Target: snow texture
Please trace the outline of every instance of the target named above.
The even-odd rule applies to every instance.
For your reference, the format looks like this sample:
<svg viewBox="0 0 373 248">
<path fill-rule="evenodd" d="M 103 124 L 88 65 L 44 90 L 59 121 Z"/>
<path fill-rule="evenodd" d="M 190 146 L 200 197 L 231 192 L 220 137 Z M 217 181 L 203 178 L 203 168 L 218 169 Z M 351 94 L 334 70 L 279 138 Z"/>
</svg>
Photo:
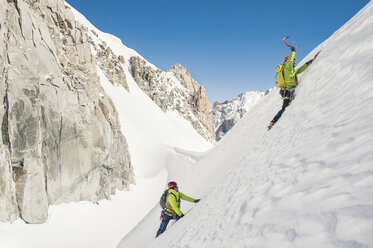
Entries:
<svg viewBox="0 0 373 248">
<path fill-rule="evenodd" d="M 0 247 L 13 248 L 75 248 L 88 247 L 92 248 L 115 247 L 121 248 L 150 247 L 154 248 L 167 247 L 303 247 L 327 247 L 360 248 L 373 247 L 373 125 L 373 3 L 371 2 L 339 30 L 307 56 L 300 64 L 312 58 L 318 50 L 323 50 L 318 58 L 300 77 L 295 99 L 272 130 L 268 132 L 265 127 L 281 107 L 282 102 L 277 89 L 273 90 L 256 104 L 213 149 L 203 154 L 187 150 L 204 151 L 209 147 L 197 134 L 190 132 L 191 127 L 173 113 L 164 113 L 138 89 L 129 76 L 130 93 L 120 94 L 122 87 L 110 85 L 101 74 L 103 86 L 117 107 L 122 123 L 123 132 L 128 140 L 137 176 L 137 185 L 129 192 L 119 192 L 111 201 L 103 200 L 97 205 L 85 202 L 65 204 L 51 207 L 48 222 L 40 225 L 27 225 L 21 222 L 0 224 Z M 203 198 L 198 204 L 182 202 L 182 211 L 187 215 L 170 227 L 158 239 L 154 239 L 159 223 L 160 208 L 156 206 L 167 180 L 177 180 L 182 192 L 194 198 Z M 118 55 L 135 52 L 125 47 L 115 38 L 109 36 Z M 171 128 L 169 133 L 159 128 L 164 124 Z M 132 231 L 118 243 L 132 228 Z M 154 128 L 152 133 L 146 128 Z M 175 125 L 168 124 L 171 119 Z"/>
<path fill-rule="evenodd" d="M 281 107 L 282 102 L 276 89 L 261 99 L 209 153 L 191 167 L 193 180 L 180 186 L 182 192 L 193 197 L 202 198 L 182 219 L 171 226 L 159 238 L 153 239 L 159 225 L 158 215 L 161 209 L 155 209 L 128 235 L 119 243 L 118 248 L 131 247 L 298 247 L 306 248 L 323 247 L 346 247 L 350 248 L 373 247 L 373 124 L 373 3 L 371 2 L 352 19 L 307 56 L 300 64 L 312 58 L 318 50 L 323 50 L 317 59 L 299 78 L 300 84 L 297 89 L 295 99 L 272 130 L 267 131 L 266 126 Z M 191 206 L 181 206 L 184 213 Z"/>
</svg>

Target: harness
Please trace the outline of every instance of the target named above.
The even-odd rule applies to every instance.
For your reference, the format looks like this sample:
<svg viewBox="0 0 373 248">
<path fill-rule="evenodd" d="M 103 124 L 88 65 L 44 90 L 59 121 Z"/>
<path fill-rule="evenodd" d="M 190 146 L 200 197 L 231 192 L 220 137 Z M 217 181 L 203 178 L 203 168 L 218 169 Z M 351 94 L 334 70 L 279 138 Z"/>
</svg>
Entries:
<svg viewBox="0 0 373 248">
<path fill-rule="evenodd" d="M 295 88 L 297 87 L 298 83 L 297 75 L 295 70 L 294 72 L 287 81 L 286 79 L 284 83 L 280 90 L 280 94 L 283 98 L 284 99 L 288 99 L 293 100 L 294 98 Z M 296 84 L 292 85 L 288 85 L 286 84 L 290 82 L 294 82 Z"/>
</svg>

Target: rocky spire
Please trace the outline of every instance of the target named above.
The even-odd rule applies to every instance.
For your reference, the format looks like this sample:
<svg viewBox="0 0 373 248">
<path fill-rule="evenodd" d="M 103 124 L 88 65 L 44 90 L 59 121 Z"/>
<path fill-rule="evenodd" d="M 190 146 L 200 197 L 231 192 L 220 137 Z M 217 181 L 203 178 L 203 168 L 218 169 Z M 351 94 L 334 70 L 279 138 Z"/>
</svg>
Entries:
<svg viewBox="0 0 373 248">
<path fill-rule="evenodd" d="M 192 125 L 197 131 L 201 135 L 208 141 L 215 142 L 214 122 L 208 99 L 204 87 L 196 82 L 190 75 L 184 67 L 179 64 L 173 65 L 169 71 L 163 71 L 152 66 L 146 61 L 139 57 L 131 57 L 130 61 L 131 67 L 131 73 L 138 85 L 163 111 L 174 110 L 178 111 L 184 118 L 191 122 Z"/>
</svg>

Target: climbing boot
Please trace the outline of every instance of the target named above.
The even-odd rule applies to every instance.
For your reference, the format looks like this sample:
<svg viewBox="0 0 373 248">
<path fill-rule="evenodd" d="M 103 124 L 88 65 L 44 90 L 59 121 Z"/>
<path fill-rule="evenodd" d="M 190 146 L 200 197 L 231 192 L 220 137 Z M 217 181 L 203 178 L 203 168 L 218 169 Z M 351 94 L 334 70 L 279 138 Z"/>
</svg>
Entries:
<svg viewBox="0 0 373 248">
<path fill-rule="evenodd" d="M 272 121 L 271 121 L 268 126 L 269 127 L 267 127 L 269 131 L 273 126 L 275 123 Z"/>
</svg>

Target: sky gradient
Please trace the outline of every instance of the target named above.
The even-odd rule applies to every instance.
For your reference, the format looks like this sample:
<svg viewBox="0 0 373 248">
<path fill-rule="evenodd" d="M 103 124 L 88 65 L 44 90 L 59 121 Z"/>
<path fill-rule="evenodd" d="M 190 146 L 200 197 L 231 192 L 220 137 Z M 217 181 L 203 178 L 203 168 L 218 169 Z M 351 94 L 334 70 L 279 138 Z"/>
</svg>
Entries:
<svg viewBox="0 0 373 248">
<path fill-rule="evenodd" d="M 163 70 L 169 69 L 173 64 L 178 63 L 186 67 L 191 76 L 205 87 L 210 102 L 229 100 L 243 92 L 256 90 L 263 91 L 273 86 L 275 82 L 274 66 L 282 62 L 284 56 L 288 55 L 289 49 L 284 46 L 281 39 L 285 36 L 290 35 L 289 43 L 294 44 L 297 48 L 296 59 L 300 60 L 341 27 L 369 2 L 369 0 L 353 0 L 327 1 L 315 0 L 311 1 L 295 0 L 280 1 L 218 0 L 190 0 L 182 1 L 160 0 L 115 0 L 109 1 L 87 0 L 68 0 L 67 2 L 84 15 L 94 25 L 100 30 L 114 35 L 120 38 L 125 45 L 135 50 L 150 62 Z"/>
</svg>

